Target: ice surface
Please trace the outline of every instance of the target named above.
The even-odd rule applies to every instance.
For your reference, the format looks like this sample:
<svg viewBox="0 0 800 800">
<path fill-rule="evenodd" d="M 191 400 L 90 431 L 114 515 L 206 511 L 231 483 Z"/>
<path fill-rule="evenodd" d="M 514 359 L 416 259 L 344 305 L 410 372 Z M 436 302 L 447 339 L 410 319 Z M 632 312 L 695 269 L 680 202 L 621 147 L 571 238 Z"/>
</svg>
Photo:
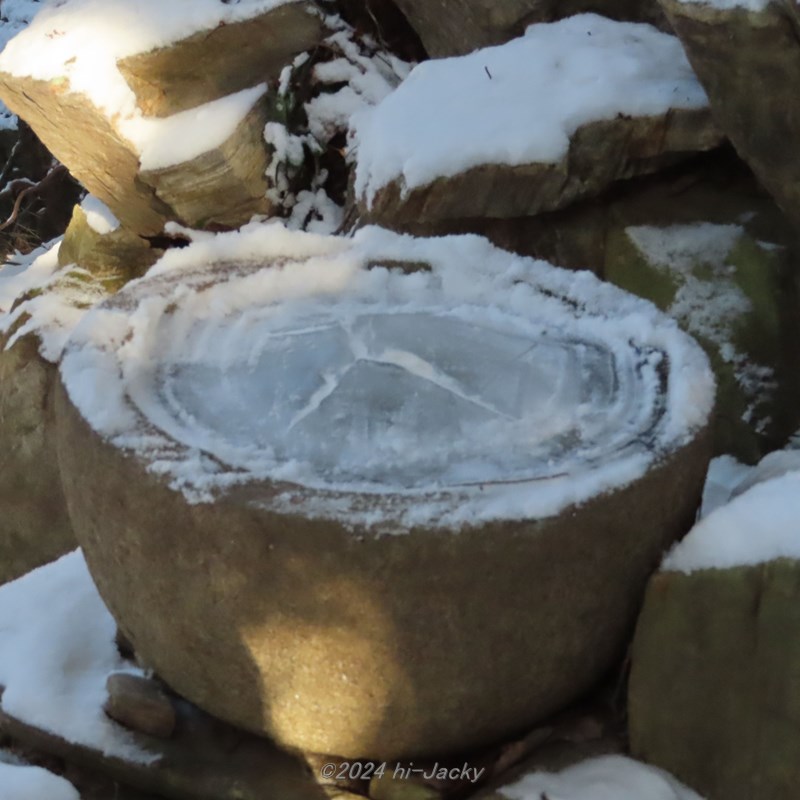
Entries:
<svg viewBox="0 0 800 800">
<path fill-rule="evenodd" d="M 664 771 L 621 756 L 605 756 L 577 764 L 557 774 L 540 772 L 527 775 L 516 784 L 500 789 L 499 793 L 511 800 L 607 800 L 703 800 L 700 796 Z"/>
<path fill-rule="evenodd" d="M 570 137 L 581 125 L 622 115 L 647 116 L 663 114 L 672 108 L 691 109 L 707 106 L 707 97 L 692 71 L 679 40 L 648 25 L 616 22 L 589 13 L 549 24 L 532 25 L 524 36 L 501 46 L 484 49 L 462 57 L 426 61 L 416 67 L 402 85 L 375 108 L 356 115 L 352 122 L 352 141 L 357 150 L 356 192 L 371 202 L 376 192 L 396 178 L 408 190 L 485 164 L 520 165 L 534 163 L 557 163 L 567 154 Z"/>
<path fill-rule="evenodd" d="M 131 665 L 121 660 L 114 642 L 116 625 L 97 592 L 81 553 L 77 551 L 0 588 L 0 685 L 6 687 L 2 697 L 2 709 L 19 720 L 51 732 L 69 741 L 97 749 L 109 755 L 147 763 L 154 758 L 140 749 L 127 731 L 114 723 L 105 714 L 102 708 L 107 696 L 105 687 L 107 676 L 114 671 L 131 671 Z M 58 796 L 43 793 L 36 800 Z"/>
<path fill-rule="evenodd" d="M 309 486 L 321 501 L 306 513 L 353 517 L 344 495 L 404 495 L 409 520 L 458 526 L 469 520 L 545 516 L 641 476 L 646 466 L 687 441 L 707 420 L 713 397 L 713 379 L 702 351 L 652 306 L 582 273 L 567 272 L 498 250 L 477 236 L 419 240 L 372 228 L 360 231 L 352 240 L 291 232 L 275 224 L 253 224 L 233 234 L 193 234 L 195 243 L 165 255 L 146 278 L 88 314 L 69 344 L 60 368 L 71 399 L 97 432 L 120 447 L 134 452 L 192 502 L 207 502 L 233 484 L 269 479 L 287 488 L 269 501 L 277 506 Z M 432 269 L 406 274 L 380 264 L 429 263 Z M 459 493 L 455 506 L 446 491 Z"/>
<path fill-rule="evenodd" d="M 441 312 L 366 314 L 347 319 L 298 319 L 294 329 L 269 331 L 261 350 L 247 362 L 216 359 L 213 342 L 226 342 L 226 331 L 216 330 L 200 363 L 162 363 L 151 377 L 152 385 L 144 397 L 158 399 L 161 409 L 148 404 L 142 410 L 171 436 L 191 446 L 203 441 L 206 450 L 235 466 L 245 466 L 250 459 L 305 462 L 327 483 L 371 483 L 404 488 L 533 478 L 558 472 L 565 457 L 600 449 L 640 421 L 641 403 L 631 406 L 619 398 L 630 386 L 619 378 L 614 355 L 600 345 L 541 337 L 537 339 L 498 331 L 474 321 Z"/>
<path fill-rule="evenodd" d="M 0 758 L 0 799 L 5 800 L 81 800 L 77 790 L 66 780 L 53 774 L 42 768 L 33 766 L 15 765 L 4 763 Z"/>
</svg>

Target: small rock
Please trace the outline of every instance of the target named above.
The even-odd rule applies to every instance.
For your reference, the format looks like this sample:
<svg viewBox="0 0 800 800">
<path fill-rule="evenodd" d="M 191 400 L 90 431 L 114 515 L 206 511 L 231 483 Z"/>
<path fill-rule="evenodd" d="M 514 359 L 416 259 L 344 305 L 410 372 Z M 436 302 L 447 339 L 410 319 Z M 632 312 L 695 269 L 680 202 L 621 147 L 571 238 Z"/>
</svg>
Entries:
<svg viewBox="0 0 800 800">
<path fill-rule="evenodd" d="M 91 272 L 111 291 L 116 291 L 131 279 L 142 276 L 164 252 L 151 246 L 147 240 L 120 226 L 113 230 L 101 233 L 92 227 L 82 206 L 76 206 L 58 253 L 59 266 L 73 264 Z"/>
<path fill-rule="evenodd" d="M 173 704 L 156 682 L 139 676 L 122 673 L 109 675 L 106 686 L 109 695 L 104 708 L 109 717 L 129 729 L 154 737 L 164 739 L 170 738 L 174 734 L 176 723 L 176 713 Z"/>
</svg>

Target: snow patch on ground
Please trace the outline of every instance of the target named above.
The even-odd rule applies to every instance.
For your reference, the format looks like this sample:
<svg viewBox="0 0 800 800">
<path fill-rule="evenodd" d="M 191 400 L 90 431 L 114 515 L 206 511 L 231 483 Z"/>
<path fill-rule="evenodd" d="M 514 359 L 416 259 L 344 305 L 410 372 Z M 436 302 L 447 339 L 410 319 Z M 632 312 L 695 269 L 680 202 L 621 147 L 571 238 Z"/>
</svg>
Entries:
<svg viewBox="0 0 800 800">
<path fill-rule="evenodd" d="M 499 789 L 499 794 L 511 800 L 541 800 L 546 797 L 552 800 L 703 800 L 700 796 L 664 771 L 632 760 L 622 756 L 605 756 L 572 766 L 559 773 L 533 773 L 525 776 L 518 783 Z"/>
<path fill-rule="evenodd" d="M 80 796 L 76 789 L 66 780 L 51 773 L 40 767 L 5 764 L 0 758 L 0 797 L 4 800 L 80 800 Z"/>
<path fill-rule="evenodd" d="M 2 697 L 2 711 L 28 724 L 41 728 L 72 742 L 99 750 L 107 755 L 144 763 L 152 761 L 155 757 L 143 751 L 125 730 L 108 719 L 102 709 L 107 696 L 105 685 L 109 674 L 120 671 L 137 672 L 119 656 L 114 641 L 116 625 L 97 592 L 81 552 L 76 551 L 15 581 L 0 587 L 0 684 L 6 687 Z M 43 792 L 37 799 L 58 796 Z"/>
<path fill-rule="evenodd" d="M 707 98 L 688 62 L 679 40 L 648 25 L 616 22 L 588 13 L 549 24 L 532 25 L 522 38 L 461 57 L 425 61 L 414 69 L 404 83 L 375 109 L 354 115 L 351 138 L 357 150 L 356 193 L 371 203 L 377 191 L 398 178 L 406 191 L 484 164 L 522 165 L 533 163 L 557 163 L 567 154 L 571 135 L 584 124 L 623 115 L 646 116 L 663 114 L 672 108 L 693 109 L 707 106 Z"/>
<path fill-rule="evenodd" d="M 706 422 L 713 400 L 713 379 L 702 351 L 656 308 L 597 280 L 590 273 L 574 273 L 505 253 L 477 236 L 422 240 L 369 228 L 349 240 L 294 232 L 276 223 L 251 225 L 236 233 L 198 236 L 189 247 L 167 253 L 144 280 L 130 284 L 116 299 L 92 311 L 73 335 L 61 368 L 71 398 L 91 426 L 120 447 L 134 451 L 192 502 L 205 502 L 232 484 L 273 478 L 319 491 L 308 513 L 354 520 L 353 493 L 368 498 L 362 518 L 380 517 L 374 498 L 403 496 L 402 523 L 455 525 L 495 518 L 544 517 L 638 478 L 654 461 L 688 440 Z M 384 267 L 403 262 L 431 264 L 431 270 L 405 274 Z M 661 369 L 669 368 L 666 408 L 662 406 Z M 273 504 L 295 502 L 296 490 L 289 488 Z"/>
</svg>

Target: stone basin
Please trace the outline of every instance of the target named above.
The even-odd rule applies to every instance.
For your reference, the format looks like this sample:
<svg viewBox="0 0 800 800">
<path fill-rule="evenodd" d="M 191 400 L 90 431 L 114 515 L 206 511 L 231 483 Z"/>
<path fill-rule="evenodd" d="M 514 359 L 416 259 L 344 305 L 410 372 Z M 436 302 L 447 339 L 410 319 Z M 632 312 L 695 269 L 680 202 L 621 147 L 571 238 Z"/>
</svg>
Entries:
<svg viewBox="0 0 800 800">
<path fill-rule="evenodd" d="M 207 244 L 192 245 L 91 313 L 66 349 L 58 392 L 59 456 L 70 513 L 98 589 L 139 654 L 179 693 L 222 719 L 303 750 L 382 760 L 454 753 L 514 734 L 564 705 L 595 683 L 619 656 L 639 606 L 644 584 L 665 548 L 692 523 L 707 463 L 713 383 L 700 348 L 651 306 L 598 281 L 505 253 L 474 237 L 413 241 L 373 229 L 348 240 L 259 232 L 246 261 L 210 261 Z"/>
</svg>

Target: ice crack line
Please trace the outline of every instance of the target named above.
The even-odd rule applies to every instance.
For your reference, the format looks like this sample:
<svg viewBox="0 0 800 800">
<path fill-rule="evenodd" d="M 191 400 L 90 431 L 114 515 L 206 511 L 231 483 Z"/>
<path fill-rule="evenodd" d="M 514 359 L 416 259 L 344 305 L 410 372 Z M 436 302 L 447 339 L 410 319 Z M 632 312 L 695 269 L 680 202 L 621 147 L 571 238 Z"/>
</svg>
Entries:
<svg viewBox="0 0 800 800">
<path fill-rule="evenodd" d="M 323 374 L 323 385 L 312 394 L 305 406 L 294 415 L 287 428 L 289 432 L 310 415 L 317 411 L 323 402 L 337 390 L 342 380 L 357 363 L 372 363 L 393 366 L 401 369 L 413 376 L 429 382 L 467 402 L 504 419 L 514 422 L 516 418 L 494 405 L 465 391 L 462 385 L 456 380 L 442 372 L 429 362 L 417 355 L 408 351 L 396 349 L 384 350 L 380 356 L 372 356 L 365 341 L 350 329 L 345 327 L 354 361 L 335 373 Z"/>
</svg>

